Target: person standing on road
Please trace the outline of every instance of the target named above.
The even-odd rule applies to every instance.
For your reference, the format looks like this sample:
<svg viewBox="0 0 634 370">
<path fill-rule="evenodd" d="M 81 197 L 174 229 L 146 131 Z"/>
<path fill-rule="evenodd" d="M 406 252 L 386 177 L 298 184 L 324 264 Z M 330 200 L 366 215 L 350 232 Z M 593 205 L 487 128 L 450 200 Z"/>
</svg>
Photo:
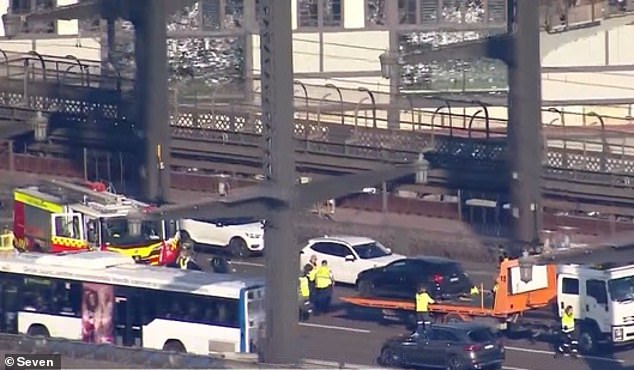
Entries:
<svg viewBox="0 0 634 370">
<path fill-rule="evenodd" d="M 303 273 L 299 278 L 299 321 L 306 321 L 310 314 L 310 298 L 311 294 L 310 287 L 308 276 L 313 269 L 311 265 L 307 265 L 304 269 Z"/>
<path fill-rule="evenodd" d="M 320 267 L 315 271 L 315 284 L 316 294 L 315 301 L 317 304 L 314 311 L 316 315 L 323 313 L 327 313 L 329 310 L 332 297 L 333 279 L 333 275 L 328 265 L 326 260 L 323 260 Z"/>
<path fill-rule="evenodd" d="M 310 300 L 312 307 L 316 310 L 317 304 L 316 299 L 317 295 L 315 287 L 315 276 L 318 267 L 317 264 L 318 259 L 316 255 L 312 255 L 308 263 L 304 267 L 304 271 L 309 271 L 307 277 L 309 282 L 310 296 Z"/>
<path fill-rule="evenodd" d="M 420 287 L 415 297 L 416 303 L 417 326 L 425 328 L 427 326 L 431 324 L 431 317 L 429 313 L 429 304 L 434 304 L 435 302 L 428 293 L 426 287 Z"/>
<path fill-rule="evenodd" d="M 572 306 L 568 305 L 565 309 L 561 317 L 561 332 L 560 343 L 555 354 L 556 358 L 559 355 L 569 353 L 575 358 L 577 354 L 577 341 L 574 336 L 575 332 L 575 322 L 573 308 Z"/>
</svg>

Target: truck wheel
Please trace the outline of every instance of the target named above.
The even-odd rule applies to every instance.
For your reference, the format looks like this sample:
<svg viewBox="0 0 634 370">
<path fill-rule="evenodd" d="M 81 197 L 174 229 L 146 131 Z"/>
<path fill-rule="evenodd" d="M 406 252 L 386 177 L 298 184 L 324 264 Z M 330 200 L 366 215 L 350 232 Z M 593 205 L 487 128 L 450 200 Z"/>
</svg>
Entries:
<svg viewBox="0 0 634 370">
<path fill-rule="evenodd" d="M 236 237 L 232 239 L 231 239 L 229 244 L 229 248 L 230 252 L 234 257 L 243 258 L 248 256 L 249 254 L 248 248 L 245 241 L 240 238 Z"/>
<path fill-rule="evenodd" d="M 372 295 L 372 291 L 374 290 L 374 286 L 373 285 L 370 281 L 363 280 L 358 283 L 358 287 L 359 295 L 362 297 L 371 297 Z"/>
<path fill-rule="evenodd" d="M 591 354 L 595 352 L 597 348 L 597 334 L 595 329 L 591 326 L 586 325 L 582 325 L 579 332 L 578 341 L 578 347 L 579 351 L 583 354 Z"/>
</svg>

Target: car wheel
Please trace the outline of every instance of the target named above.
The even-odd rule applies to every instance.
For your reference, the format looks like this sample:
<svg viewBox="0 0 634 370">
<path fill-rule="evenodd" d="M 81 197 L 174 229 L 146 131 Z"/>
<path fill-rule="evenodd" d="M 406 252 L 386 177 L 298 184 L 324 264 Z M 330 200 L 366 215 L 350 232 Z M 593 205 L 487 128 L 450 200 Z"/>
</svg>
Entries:
<svg viewBox="0 0 634 370">
<path fill-rule="evenodd" d="M 249 252 L 248 253 L 248 248 L 245 241 L 242 239 L 237 237 L 232 239 L 231 240 L 229 244 L 229 249 L 231 253 L 234 257 L 243 258 L 248 256 Z"/>
<path fill-rule="evenodd" d="M 400 366 L 399 356 L 391 349 L 389 348 L 383 348 L 381 351 L 379 359 L 379 364 L 382 366 L 391 367 L 395 367 Z"/>
<path fill-rule="evenodd" d="M 362 297 L 368 297 L 372 296 L 374 288 L 372 282 L 365 280 L 363 280 L 358 283 L 358 287 L 359 295 Z"/>
<path fill-rule="evenodd" d="M 447 363 L 447 370 L 465 370 L 464 363 L 460 358 L 456 357 L 450 357 Z"/>
</svg>

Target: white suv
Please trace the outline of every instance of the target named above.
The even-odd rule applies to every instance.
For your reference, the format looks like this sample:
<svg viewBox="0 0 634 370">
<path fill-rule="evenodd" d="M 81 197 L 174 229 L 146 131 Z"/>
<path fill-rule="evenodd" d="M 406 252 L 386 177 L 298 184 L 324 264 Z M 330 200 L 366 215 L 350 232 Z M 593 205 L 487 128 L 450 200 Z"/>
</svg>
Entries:
<svg viewBox="0 0 634 370">
<path fill-rule="evenodd" d="M 206 220 L 198 219 L 184 219 L 179 221 L 179 235 L 182 240 L 190 240 L 197 244 L 226 248 L 228 248 L 231 254 L 237 257 L 243 257 L 262 252 L 264 248 L 264 242 L 263 238 L 264 230 L 264 221 L 254 221 L 253 219 L 239 218 L 227 219 Z"/>
<path fill-rule="evenodd" d="M 319 238 L 314 238 L 309 240 L 307 245 L 300 252 L 300 269 L 307 264 L 314 254 L 318 260 L 318 265 L 323 260 L 327 260 L 329 266 L 334 276 L 334 281 L 346 284 L 356 284 L 358 274 L 365 270 L 377 267 L 382 267 L 398 259 L 407 258 L 403 255 L 395 254 L 388 248 L 387 248 L 377 241 L 366 237 L 350 236 L 326 236 Z"/>
</svg>

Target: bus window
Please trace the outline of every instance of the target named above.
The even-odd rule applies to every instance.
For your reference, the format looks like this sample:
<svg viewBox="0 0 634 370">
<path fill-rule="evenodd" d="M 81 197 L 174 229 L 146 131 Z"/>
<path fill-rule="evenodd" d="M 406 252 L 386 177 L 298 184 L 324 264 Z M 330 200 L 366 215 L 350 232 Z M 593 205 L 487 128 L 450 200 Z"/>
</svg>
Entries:
<svg viewBox="0 0 634 370">
<path fill-rule="evenodd" d="M 53 281 L 52 288 L 52 311 L 63 315 L 79 317 L 81 309 L 82 290 L 80 283 L 74 283 L 59 280 L 57 281 Z"/>
<path fill-rule="evenodd" d="M 24 283 L 22 289 L 23 293 L 22 298 L 22 306 L 25 311 L 48 313 L 53 313 L 50 306 L 51 300 L 51 282 L 49 279 L 33 278 L 24 278 Z"/>
<path fill-rule="evenodd" d="M 157 318 L 172 320 L 230 327 L 239 327 L 239 307 L 238 300 L 201 296 L 179 293 L 165 292 L 157 293 L 156 302 Z M 184 306 L 182 303 L 188 303 Z"/>
</svg>

